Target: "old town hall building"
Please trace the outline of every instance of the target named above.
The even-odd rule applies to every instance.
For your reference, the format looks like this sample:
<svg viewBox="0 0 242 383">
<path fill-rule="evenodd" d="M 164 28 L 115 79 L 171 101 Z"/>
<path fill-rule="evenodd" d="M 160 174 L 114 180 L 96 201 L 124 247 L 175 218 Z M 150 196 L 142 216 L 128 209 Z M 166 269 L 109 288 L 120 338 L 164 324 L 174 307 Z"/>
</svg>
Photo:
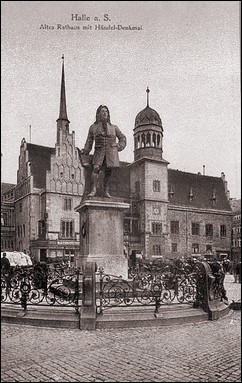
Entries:
<svg viewBox="0 0 242 383">
<path fill-rule="evenodd" d="M 213 177 L 198 173 L 194 174 L 168 168 L 169 163 L 163 158 L 163 126 L 159 114 L 149 106 L 149 91 L 147 88 L 147 106 L 135 117 L 134 134 L 134 163 L 121 162 L 121 166 L 113 172 L 110 192 L 112 196 L 120 197 L 130 204 L 130 209 L 124 215 L 124 250 L 129 257 L 141 256 L 150 259 L 161 256 L 173 258 L 195 254 L 229 255 L 231 247 L 231 232 L 232 216 L 224 173 L 219 177 Z M 57 121 L 57 135 L 55 147 L 48 147 L 30 143 L 23 139 L 20 146 L 19 165 L 17 173 L 17 184 L 12 190 L 15 200 L 11 202 L 11 214 L 15 213 L 15 228 L 14 249 L 29 252 L 34 259 L 43 261 L 49 258 L 67 257 L 72 261 L 79 252 L 79 214 L 74 210 L 79 204 L 84 192 L 85 184 L 84 170 L 79 159 L 80 149 L 75 146 L 75 133 L 69 131 L 69 121 L 67 115 L 64 70 L 63 60 L 60 99 L 60 112 Z"/>
</svg>

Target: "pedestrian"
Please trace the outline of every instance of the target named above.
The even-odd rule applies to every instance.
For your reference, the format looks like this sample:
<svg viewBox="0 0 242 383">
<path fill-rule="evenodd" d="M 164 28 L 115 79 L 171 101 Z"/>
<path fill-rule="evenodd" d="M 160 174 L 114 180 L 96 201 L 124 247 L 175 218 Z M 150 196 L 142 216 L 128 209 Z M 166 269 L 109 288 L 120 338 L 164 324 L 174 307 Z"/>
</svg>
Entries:
<svg viewBox="0 0 242 383">
<path fill-rule="evenodd" d="M 2 257 L 1 260 L 1 270 L 8 273 L 10 269 L 10 262 L 8 258 L 7 259 L 7 255 L 6 252 L 4 252 Z"/>
<path fill-rule="evenodd" d="M 235 271 L 235 283 L 241 283 L 241 262 L 239 262 L 236 264 Z"/>
<path fill-rule="evenodd" d="M 230 268 L 230 263 L 229 259 L 225 258 L 223 261 L 223 266 L 225 273 L 228 273 Z"/>
</svg>

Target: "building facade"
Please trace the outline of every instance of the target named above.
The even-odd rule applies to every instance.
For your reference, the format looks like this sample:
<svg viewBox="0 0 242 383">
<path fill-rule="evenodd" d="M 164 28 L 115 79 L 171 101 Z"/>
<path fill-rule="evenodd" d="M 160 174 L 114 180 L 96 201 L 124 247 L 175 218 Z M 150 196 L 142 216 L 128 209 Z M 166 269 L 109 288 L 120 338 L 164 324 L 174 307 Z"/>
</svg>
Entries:
<svg viewBox="0 0 242 383">
<path fill-rule="evenodd" d="M 177 257 L 204 254 L 216 256 L 223 254 L 230 255 L 231 241 L 232 215 L 226 181 L 223 172 L 219 178 L 183 172 L 168 168 L 169 162 L 163 158 L 163 126 L 159 114 L 149 106 L 149 89 L 147 89 L 147 106 L 135 117 L 134 136 L 134 159 L 133 163 L 121 162 L 121 167 L 113 170 L 110 190 L 111 196 L 120 197 L 131 205 L 124 218 L 124 251 L 134 259 L 138 256 L 148 259 L 163 257 Z M 65 257 L 72 260 L 79 254 L 79 215 L 74 209 L 79 204 L 85 188 L 85 174 L 79 158 L 80 149 L 75 146 L 75 132 L 69 132 L 69 121 L 67 115 L 64 68 L 64 60 L 62 69 L 59 118 L 57 120 L 57 140 L 54 148 L 27 143 L 24 138 L 21 143 L 14 203 L 16 236 L 15 241 L 16 250 L 30 252 L 32 257 L 40 261 Z"/>
<path fill-rule="evenodd" d="M 232 233 L 231 254 L 231 259 L 234 265 L 235 265 L 239 262 L 241 262 L 241 199 L 237 200 L 235 199 L 231 199 L 230 203 L 233 214 L 232 227 Z"/>
<path fill-rule="evenodd" d="M 3 183 L 1 186 L 1 251 L 13 251 L 15 248 L 15 212 L 14 208 L 15 192 L 15 184 Z"/>
</svg>

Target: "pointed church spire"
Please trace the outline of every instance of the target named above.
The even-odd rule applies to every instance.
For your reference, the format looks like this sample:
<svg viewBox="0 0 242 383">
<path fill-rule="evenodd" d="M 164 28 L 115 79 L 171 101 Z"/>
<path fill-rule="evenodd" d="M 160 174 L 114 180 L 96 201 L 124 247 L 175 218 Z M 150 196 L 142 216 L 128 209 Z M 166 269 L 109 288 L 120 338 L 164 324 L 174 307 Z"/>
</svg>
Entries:
<svg viewBox="0 0 242 383">
<path fill-rule="evenodd" d="M 67 114 L 66 101 L 65 86 L 65 82 L 64 65 L 64 55 L 62 55 L 62 74 L 61 85 L 60 102 L 60 108 L 59 119 L 63 119 L 68 120 Z"/>
<path fill-rule="evenodd" d="M 146 90 L 147 94 L 147 107 L 149 107 L 149 95 L 150 89 L 149 91 L 148 85 Z"/>
<path fill-rule="evenodd" d="M 64 63 L 64 55 L 62 55 L 62 74 L 61 81 L 60 102 L 60 106 L 59 117 L 57 120 L 57 143 L 60 144 L 65 137 L 68 132 L 69 134 L 69 125 L 70 121 L 68 119 L 67 114 L 66 101 L 65 84 Z"/>
</svg>

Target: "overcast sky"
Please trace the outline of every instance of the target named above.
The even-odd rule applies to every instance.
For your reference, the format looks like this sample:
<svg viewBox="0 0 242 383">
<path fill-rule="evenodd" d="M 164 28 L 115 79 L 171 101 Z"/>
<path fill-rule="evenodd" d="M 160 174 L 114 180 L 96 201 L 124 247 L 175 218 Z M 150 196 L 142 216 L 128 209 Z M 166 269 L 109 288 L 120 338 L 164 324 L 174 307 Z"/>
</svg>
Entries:
<svg viewBox="0 0 242 383">
<path fill-rule="evenodd" d="M 70 122 L 70 131 L 75 130 L 76 147 L 83 148 L 89 127 L 94 121 L 97 107 L 102 103 L 109 107 L 112 123 L 118 126 L 127 137 L 127 147 L 120 155 L 120 160 L 133 162 L 133 130 L 136 114 L 146 107 L 146 86 L 150 87 L 150 106 L 159 113 L 164 127 L 164 158 L 170 163 L 169 168 L 194 173 L 203 172 L 203 164 L 207 175 L 219 177 L 224 172 L 232 198 L 241 198 L 240 179 L 241 170 L 240 69 L 240 13 L 238 1 L 57 1 L 1 1 L 2 31 L 1 49 L 2 55 L 2 135 L 1 142 L 2 164 L 2 182 L 16 183 L 19 151 L 22 138 L 30 142 L 30 124 L 31 128 L 31 142 L 40 145 L 54 147 L 56 140 L 56 120 L 59 114 L 59 106 L 61 71 L 61 55 L 65 54 L 65 64 L 67 111 Z M 108 27 L 116 26 L 121 30 L 94 30 L 97 25 Z M 137 27 L 141 30 L 127 30 L 122 27 Z M 72 20 L 72 15 L 77 15 L 81 20 Z"/>
</svg>

